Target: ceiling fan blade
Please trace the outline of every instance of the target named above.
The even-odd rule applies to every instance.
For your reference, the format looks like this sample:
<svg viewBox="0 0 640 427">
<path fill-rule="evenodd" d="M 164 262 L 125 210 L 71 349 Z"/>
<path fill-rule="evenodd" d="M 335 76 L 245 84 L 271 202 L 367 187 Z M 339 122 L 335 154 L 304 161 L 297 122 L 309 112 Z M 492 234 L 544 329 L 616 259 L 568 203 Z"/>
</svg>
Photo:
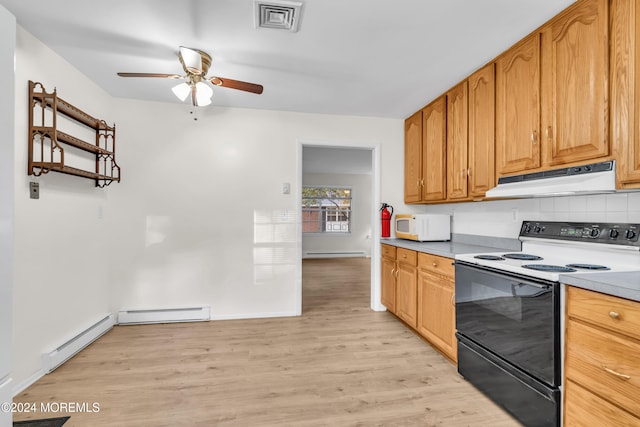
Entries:
<svg viewBox="0 0 640 427">
<path fill-rule="evenodd" d="M 220 77 L 212 77 L 208 80 L 214 85 L 219 86 L 245 91 L 257 94 L 261 94 L 263 91 L 263 87 L 262 85 L 245 82 L 226 78 Z"/>
<path fill-rule="evenodd" d="M 179 79 L 183 78 L 183 76 L 176 74 L 154 73 L 136 73 L 118 72 L 117 75 L 121 77 L 147 77 L 162 78 Z"/>
</svg>

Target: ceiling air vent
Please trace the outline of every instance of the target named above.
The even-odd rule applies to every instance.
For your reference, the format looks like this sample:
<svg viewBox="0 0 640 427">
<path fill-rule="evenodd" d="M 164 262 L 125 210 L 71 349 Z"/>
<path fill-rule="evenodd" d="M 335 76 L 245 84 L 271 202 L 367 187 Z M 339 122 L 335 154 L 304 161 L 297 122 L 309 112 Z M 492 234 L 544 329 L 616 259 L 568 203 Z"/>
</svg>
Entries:
<svg viewBox="0 0 640 427">
<path fill-rule="evenodd" d="M 302 5 L 302 2 L 297 2 L 281 0 L 272 0 L 268 1 L 258 0 L 254 0 L 255 24 L 255 28 L 268 28 L 288 30 L 295 33 L 298 29 Z"/>
</svg>

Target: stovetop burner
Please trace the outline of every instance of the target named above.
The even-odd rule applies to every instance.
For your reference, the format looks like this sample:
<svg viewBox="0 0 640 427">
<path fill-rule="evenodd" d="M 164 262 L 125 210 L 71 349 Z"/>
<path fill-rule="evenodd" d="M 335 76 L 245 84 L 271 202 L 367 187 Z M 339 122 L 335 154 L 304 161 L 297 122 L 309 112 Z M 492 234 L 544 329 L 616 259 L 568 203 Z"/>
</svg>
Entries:
<svg viewBox="0 0 640 427">
<path fill-rule="evenodd" d="M 524 268 L 540 271 L 549 272 L 573 272 L 577 271 L 577 269 L 566 266 L 553 265 L 543 264 L 526 264 L 521 266 Z"/>
<path fill-rule="evenodd" d="M 542 257 L 535 255 L 524 253 L 509 253 L 507 254 L 501 255 L 505 258 L 520 260 L 535 261 L 544 259 Z"/>
<path fill-rule="evenodd" d="M 477 255 L 473 258 L 485 260 L 490 260 L 497 261 L 506 260 L 503 257 L 494 255 Z"/>
<path fill-rule="evenodd" d="M 566 266 L 570 268 L 582 269 L 591 270 L 610 270 L 610 268 L 606 266 L 602 265 L 592 264 L 567 264 Z"/>
<path fill-rule="evenodd" d="M 574 275 L 578 276 L 604 274 L 633 271 L 640 272 L 640 223 L 611 223 L 543 221 L 524 221 L 519 234 L 520 247 L 513 246 L 509 249 L 488 250 L 456 255 L 456 260 L 479 268 L 505 274 L 540 279 L 552 282 L 560 282 L 562 275 Z"/>
</svg>

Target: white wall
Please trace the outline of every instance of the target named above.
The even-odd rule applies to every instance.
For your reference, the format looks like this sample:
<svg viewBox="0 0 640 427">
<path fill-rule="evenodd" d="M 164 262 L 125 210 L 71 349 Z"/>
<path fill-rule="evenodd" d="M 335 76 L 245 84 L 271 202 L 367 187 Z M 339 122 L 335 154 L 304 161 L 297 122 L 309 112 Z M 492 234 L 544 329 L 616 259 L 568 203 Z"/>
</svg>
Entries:
<svg viewBox="0 0 640 427">
<path fill-rule="evenodd" d="M 15 256 L 14 260 L 15 280 L 13 304 L 14 308 L 13 375 L 16 381 L 14 389 L 20 389 L 41 374 L 41 354 L 55 348 L 92 324 L 109 312 L 109 270 L 110 262 L 107 241 L 109 237 L 105 221 L 100 218 L 100 210 L 109 204 L 108 195 L 112 188 L 105 190 L 96 188 L 91 180 L 53 173 L 37 178 L 27 176 L 28 79 L 41 82 L 50 93 L 56 86 L 59 96 L 96 117 L 112 121 L 114 108 L 112 100 L 107 94 L 27 32 L 18 26 L 16 45 L 15 119 Z M 40 200 L 29 199 L 29 184 L 32 180 L 40 182 Z"/>
<path fill-rule="evenodd" d="M 308 252 L 332 253 L 339 252 L 362 251 L 369 257 L 371 253 L 372 222 L 371 218 L 372 202 L 372 176 L 356 174 L 303 174 L 303 185 L 318 186 L 339 186 L 352 187 L 351 234 L 334 234 L 330 233 L 320 234 L 302 234 L 302 253 L 304 258 Z"/>
<path fill-rule="evenodd" d="M 193 121 L 187 107 L 177 104 L 164 104 L 118 99 L 118 161 L 122 169 L 123 182 L 113 191 L 109 189 L 113 210 L 107 213 L 113 232 L 112 290 L 116 308 L 131 309 L 181 307 L 210 304 L 214 319 L 295 315 L 300 306 L 297 292 L 300 236 L 296 217 L 301 184 L 298 179 L 300 141 L 348 141 L 350 145 L 369 146 L 379 144 L 381 149 L 394 154 L 383 160 L 382 170 L 395 170 L 395 189 L 402 183 L 403 124 L 401 120 L 391 120 L 210 107 L 199 111 L 198 121 Z M 282 182 L 291 182 L 291 194 L 282 195 Z"/>
<path fill-rule="evenodd" d="M 12 392 L 11 375 L 12 355 L 12 321 L 13 255 L 14 185 L 14 114 L 13 96 L 15 81 L 14 63 L 15 47 L 16 19 L 0 5 L 0 67 L 2 78 L 0 82 L 0 91 L 3 95 L 0 101 L 0 276 L 0 402 L 11 402 Z M 0 409 L 0 427 L 7 427 L 12 425 L 12 415 L 10 411 L 4 411 Z"/>
</svg>

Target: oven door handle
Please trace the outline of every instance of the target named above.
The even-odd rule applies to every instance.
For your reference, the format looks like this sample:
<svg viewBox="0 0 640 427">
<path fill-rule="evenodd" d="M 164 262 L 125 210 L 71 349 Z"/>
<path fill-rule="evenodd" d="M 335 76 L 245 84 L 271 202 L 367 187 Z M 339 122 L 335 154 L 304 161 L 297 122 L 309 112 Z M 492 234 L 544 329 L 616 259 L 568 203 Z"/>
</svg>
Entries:
<svg viewBox="0 0 640 427">
<path fill-rule="evenodd" d="M 552 291 L 550 285 L 546 285 L 531 283 L 525 283 L 519 282 L 517 283 L 511 283 L 511 290 L 512 296 L 516 297 L 525 298 L 534 298 Z M 539 289 L 538 291 L 531 294 L 518 294 L 517 290 L 524 287 L 533 287 Z"/>
</svg>

